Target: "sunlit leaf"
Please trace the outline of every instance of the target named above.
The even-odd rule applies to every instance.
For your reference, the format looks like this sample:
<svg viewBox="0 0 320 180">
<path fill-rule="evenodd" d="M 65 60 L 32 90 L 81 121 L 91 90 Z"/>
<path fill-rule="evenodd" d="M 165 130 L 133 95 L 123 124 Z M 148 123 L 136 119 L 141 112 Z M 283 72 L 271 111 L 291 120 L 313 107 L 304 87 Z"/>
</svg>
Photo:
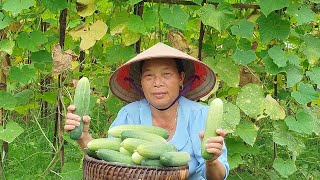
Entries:
<svg viewBox="0 0 320 180">
<path fill-rule="evenodd" d="M 0 30 L 6 28 L 8 25 L 9 27 L 9 25 L 13 20 L 14 19 L 9 16 L 5 16 L 1 11 L 0 13 Z"/>
<path fill-rule="evenodd" d="M 240 154 L 236 154 L 230 155 L 228 153 L 228 161 L 230 170 L 237 168 L 238 166 L 245 163 L 242 158 Z"/>
<path fill-rule="evenodd" d="M 241 50 L 237 49 L 233 55 L 234 56 L 232 56 L 236 63 L 239 64 L 246 65 L 252 62 L 257 58 L 255 52 L 251 50 L 245 51 L 246 50 Z"/>
<path fill-rule="evenodd" d="M 320 75 L 320 67 L 316 67 L 314 68 L 310 71 L 307 71 L 306 74 L 311 80 L 313 83 L 318 85 L 319 87 L 320 85 L 320 77 L 319 79 Z"/>
<path fill-rule="evenodd" d="M 146 29 L 144 23 L 141 18 L 140 16 L 136 15 L 132 15 L 129 17 L 128 24 L 128 29 L 133 32 L 137 33 L 146 34 Z"/>
<path fill-rule="evenodd" d="M 77 11 L 80 16 L 83 17 L 91 16 L 96 10 L 96 6 L 95 3 L 91 3 L 93 4 L 85 4 L 87 5 L 81 4 L 77 4 Z"/>
<path fill-rule="evenodd" d="M 240 120 L 240 110 L 237 106 L 233 104 L 228 102 L 224 102 L 224 114 L 222 123 L 222 127 L 227 133 L 231 133 L 235 131 L 237 125 L 239 124 Z"/>
<path fill-rule="evenodd" d="M 312 116 L 305 112 L 301 111 L 296 114 L 296 117 L 292 116 L 287 117 L 285 120 L 286 123 L 289 128 L 289 130 L 295 131 L 299 133 L 302 133 L 311 135 L 313 131 L 313 128 L 314 124 Z"/>
<path fill-rule="evenodd" d="M 268 17 L 262 16 L 259 17 L 257 21 L 257 22 L 259 26 L 259 30 L 261 38 L 262 43 L 267 43 L 271 40 L 274 39 L 278 39 L 283 40 L 287 38 L 289 34 L 290 30 L 290 22 L 287 20 L 283 20 L 279 15 L 275 13 L 271 13 Z"/>
<path fill-rule="evenodd" d="M 280 46 L 274 46 L 268 50 L 268 53 L 271 58 L 272 58 L 274 63 L 279 67 L 285 67 L 287 64 L 287 60 L 284 52 Z"/>
<path fill-rule="evenodd" d="M 6 124 L 6 128 L 5 130 L 3 126 L 0 126 L 0 139 L 6 142 L 11 143 L 22 133 L 24 132 L 24 130 L 20 125 L 15 122 L 14 122 L 11 121 Z"/>
<path fill-rule="evenodd" d="M 27 115 L 30 111 L 30 109 L 36 109 L 40 107 L 39 104 L 40 103 L 34 102 L 33 102 L 29 104 L 16 106 L 14 109 L 15 111 L 22 115 Z"/>
<path fill-rule="evenodd" d="M 170 8 L 165 7 L 160 9 L 160 15 L 164 22 L 165 23 L 171 26 L 182 30 L 186 29 L 187 24 L 189 16 L 180 6 L 172 6 L 174 7 Z"/>
<path fill-rule="evenodd" d="M 247 38 L 251 38 L 253 36 L 254 24 L 251 22 L 244 19 L 242 19 L 242 20 L 237 23 L 239 24 L 234 25 L 230 28 L 233 35 L 237 35 L 241 37 Z"/>
<path fill-rule="evenodd" d="M 255 118 L 263 112 L 264 104 L 263 106 L 264 100 L 263 90 L 260 85 L 254 84 L 247 84 L 241 88 L 241 90 L 236 100 L 236 105 L 247 115 L 251 117 Z"/>
<path fill-rule="evenodd" d="M 17 101 L 14 97 L 14 96 L 9 93 L 4 91 L 0 91 L 0 100 L 1 98 L 0 104 L 0 108 L 8 109 L 8 110 L 12 109 L 16 106 L 17 102 Z"/>
<path fill-rule="evenodd" d="M 129 31 L 126 29 L 124 29 L 121 36 L 122 38 L 122 40 L 125 46 L 129 46 L 137 42 L 140 38 L 141 37 L 140 34 L 133 32 Z"/>
<path fill-rule="evenodd" d="M 118 12 L 115 17 L 112 17 L 110 21 L 110 30 L 111 30 L 110 34 L 113 35 L 119 34 L 122 33 L 123 29 L 125 29 L 128 25 L 129 14 L 125 11 L 120 11 L 122 12 Z"/>
<path fill-rule="evenodd" d="M 3 10 L 11 12 L 14 16 L 15 15 L 19 14 L 22 10 L 27 9 L 34 5 L 34 0 L 8 0 L 6 1 L 5 1 L 2 8 L 3 8 Z"/>
<path fill-rule="evenodd" d="M 296 84 L 301 81 L 303 77 L 303 73 L 301 69 L 297 69 L 299 68 L 295 66 L 290 64 L 291 65 L 288 65 L 285 69 L 285 70 L 287 74 L 287 86 L 290 87 L 294 86 Z"/>
<path fill-rule="evenodd" d="M 264 109 L 266 114 L 269 115 L 270 119 L 275 120 L 284 119 L 286 115 L 285 112 L 284 108 L 281 106 L 279 104 L 276 100 L 271 97 L 271 95 L 267 95 L 265 99 Z"/>
<path fill-rule="evenodd" d="M 5 39 L 3 40 L 1 40 L 0 43 L 0 51 L 6 52 L 7 53 L 11 55 L 14 47 L 15 45 L 16 44 L 12 41 Z"/>
<path fill-rule="evenodd" d="M 283 177 L 287 178 L 290 175 L 294 173 L 297 169 L 295 164 L 293 160 L 289 159 L 287 160 L 286 161 L 278 157 L 278 158 L 275 159 L 272 167 Z"/>
<path fill-rule="evenodd" d="M 215 6 L 210 4 L 205 6 L 204 6 L 198 11 L 198 15 L 199 15 L 203 23 L 206 25 L 213 27 L 220 32 L 221 32 L 228 28 L 231 24 L 235 18 L 234 13 L 231 11 L 230 11 L 227 9 L 222 8 L 222 6 L 218 5 L 218 8 L 215 8 Z"/>
<path fill-rule="evenodd" d="M 20 68 L 15 66 L 10 69 L 10 72 L 9 77 L 12 81 L 20 83 L 24 85 L 29 84 L 31 80 L 36 78 L 36 72 L 34 68 L 29 65 L 25 65 Z"/>
<path fill-rule="evenodd" d="M 289 0 L 259 0 L 258 3 L 260 6 L 262 13 L 266 16 L 267 16 L 272 12 L 276 10 L 283 9 L 281 8 L 288 7 L 289 5 Z"/>
<path fill-rule="evenodd" d="M 291 92 L 291 96 L 300 104 L 305 104 L 312 101 L 317 99 L 318 97 L 318 93 L 316 92 L 311 84 L 305 84 L 301 82 L 302 83 L 299 83 L 297 87 L 297 91 L 295 91 Z"/>
<path fill-rule="evenodd" d="M 315 21 L 316 19 L 316 14 L 306 5 L 302 5 L 298 3 L 294 3 L 296 4 L 290 4 L 290 6 L 288 8 L 288 13 L 293 17 L 296 19 L 298 25 L 301 25 L 307 23 L 311 21 Z"/>
<path fill-rule="evenodd" d="M 252 146 L 253 146 L 255 142 L 257 137 L 257 133 L 259 128 L 254 124 L 250 121 L 246 120 L 243 120 L 237 127 L 236 132 L 235 130 L 234 135 L 240 136 L 243 141 Z"/>
<path fill-rule="evenodd" d="M 82 179 L 82 176 L 83 172 L 81 168 L 81 166 L 79 166 L 79 163 L 69 162 L 68 162 L 64 164 L 62 171 L 60 174 L 61 176 L 61 180 L 71 180 Z"/>
<path fill-rule="evenodd" d="M 310 64 L 314 64 L 319 61 L 320 55 L 320 39 L 310 35 L 306 36 L 303 37 L 303 38 L 305 42 L 305 47 L 303 49 L 303 53 L 306 55 L 308 60 Z"/>
</svg>

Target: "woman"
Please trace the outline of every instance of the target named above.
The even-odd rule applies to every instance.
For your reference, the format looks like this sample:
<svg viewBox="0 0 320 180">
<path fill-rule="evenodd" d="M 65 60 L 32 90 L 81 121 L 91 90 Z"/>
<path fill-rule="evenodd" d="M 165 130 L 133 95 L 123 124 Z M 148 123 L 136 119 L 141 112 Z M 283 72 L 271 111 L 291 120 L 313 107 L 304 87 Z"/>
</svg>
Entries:
<svg viewBox="0 0 320 180">
<path fill-rule="evenodd" d="M 138 124 L 158 126 L 168 130 L 170 134 L 168 142 L 175 145 L 179 151 L 187 151 L 191 157 L 189 164 L 189 179 L 197 180 L 202 179 L 223 179 L 227 177 L 229 170 L 229 166 L 227 160 L 227 151 L 224 142 L 225 133 L 222 129 L 216 130 L 219 136 L 209 138 L 206 147 L 208 152 L 213 154 L 213 159 L 205 161 L 201 155 L 201 142 L 206 121 L 208 107 L 192 101 L 200 98 L 208 94 L 214 86 L 215 82 L 215 77 L 213 72 L 208 66 L 194 58 L 182 52 L 161 43 L 158 43 L 140 54 L 117 69 L 112 75 L 110 79 L 110 88 L 114 95 L 123 100 L 130 103 L 119 111 L 118 115 L 112 124 L 111 127 L 123 124 Z M 80 117 L 72 113 L 76 108 L 73 106 L 69 106 L 65 128 L 67 132 L 79 125 Z M 86 116 L 83 118 L 85 123 L 83 135 L 78 142 L 83 149 L 92 138 L 88 132 L 90 117 Z"/>
</svg>

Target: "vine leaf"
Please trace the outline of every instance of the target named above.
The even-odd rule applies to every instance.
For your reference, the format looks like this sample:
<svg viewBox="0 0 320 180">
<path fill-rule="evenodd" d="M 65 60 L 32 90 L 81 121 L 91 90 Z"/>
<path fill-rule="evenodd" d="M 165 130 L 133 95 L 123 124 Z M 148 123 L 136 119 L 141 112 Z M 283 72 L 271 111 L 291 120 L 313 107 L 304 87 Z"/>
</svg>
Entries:
<svg viewBox="0 0 320 180">
<path fill-rule="evenodd" d="M 0 91 L 0 100 L 1 98 L 0 104 L 0 108 L 3 108 L 7 110 L 13 109 L 16 105 L 17 104 L 17 100 L 14 97 L 14 96 L 9 93 L 8 93 L 4 91 Z"/>
<path fill-rule="evenodd" d="M 25 65 L 20 68 L 15 66 L 11 67 L 9 75 L 10 80 L 14 81 L 15 82 L 21 83 L 23 85 L 27 85 L 31 80 L 36 78 L 36 72 L 34 68 L 32 66 L 28 65 Z"/>
<path fill-rule="evenodd" d="M 237 35 L 241 37 L 247 38 L 251 38 L 253 35 L 254 28 L 254 24 L 251 22 L 244 19 L 243 19 L 240 21 L 235 25 L 234 25 L 230 28 L 233 35 Z"/>
<path fill-rule="evenodd" d="M 231 133 L 235 131 L 236 127 L 240 122 L 240 110 L 237 106 L 233 104 L 228 102 L 224 102 L 224 112 L 222 124 L 222 128 L 228 133 Z"/>
<path fill-rule="evenodd" d="M 26 89 L 14 95 L 15 99 L 17 99 L 17 104 L 15 105 L 20 106 L 25 105 L 29 103 L 29 101 L 33 98 L 34 92 L 34 91 L 30 89 Z"/>
<path fill-rule="evenodd" d="M 209 5 L 204 6 L 197 12 L 200 17 L 200 18 L 203 23 L 204 24 L 213 27 L 220 32 L 221 32 L 227 29 L 231 24 L 235 18 L 234 13 L 224 6 L 219 4 L 217 8 L 216 9 L 214 5 L 209 4 Z"/>
<path fill-rule="evenodd" d="M 143 21 L 140 16 L 136 15 L 131 15 L 128 20 L 128 29 L 133 32 L 136 33 L 140 33 L 144 35 L 148 32 L 147 31 Z"/>
<path fill-rule="evenodd" d="M 10 56 L 12 53 L 13 49 L 15 45 L 16 44 L 12 41 L 5 39 L 4 40 L 0 40 L 0 51 L 2 51 L 8 53 Z"/>
<path fill-rule="evenodd" d="M 53 65 L 53 75 L 57 75 L 62 73 L 66 71 L 67 70 L 72 68 L 72 61 L 75 61 L 78 57 L 78 55 L 73 52 L 73 51 L 69 49 L 63 52 L 60 45 L 58 44 L 57 44 L 53 47 L 52 51 Z"/>
<path fill-rule="evenodd" d="M 275 75 L 281 72 L 285 72 L 284 68 L 280 68 L 274 63 L 273 59 L 271 59 L 269 55 L 266 55 L 263 59 L 263 60 L 265 67 L 265 71 L 270 74 Z"/>
<path fill-rule="evenodd" d="M 251 50 L 242 50 L 236 49 L 236 50 L 232 57 L 237 64 L 245 65 L 249 64 L 255 60 L 257 58 L 255 52 Z"/>
<path fill-rule="evenodd" d="M 257 134 L 257 132 L 259 128 L 254 124 L 250 121 L 248 120 L 244 120 L 238 125 L 234 134 L 235 135 L 239 136 L 243 141 L 252 146 L 253 146 L 256 140 Z"/>
<path fill-rule="evenodd" d="M 282 40 L 286 39 L 289 35 L 290 31 L 290 22 L 287 20 L 285 20 L 281 19 L 281 16 L 275 13 L 271 13 L 268 17 L 262 16 L 259 17 L 257 21 L 257 22 L 259 26 L 259 31 L 261 38 L 262 43 L 267 43 L 274 38 Z"/>
<path fill-rule="evenodd" d="M 185 30 L 188 22 L 189 16 L 180 6 L 174 6 L 173 8 L 169 8 L 165 7 L 166 8 L 161 8 L 160 13 L 160 15 L 164 22 L 165 23 L 173 27 L 183 30 Z"/>
<path fill-rule="evenodd" d="M 285 67 L 287 65 L 287 61 L 285 53 L 280 46 L 274 46 L 268 50 L 268 53 L 271 58 L 272 58 L 274 63 L 279 67 Z"/>
<path fill-rule="evenodd" d="M 239 85 L 240 79 L 240 70 L 239 66 L 235 65 L 232 59 L 230 58 L 219 57 L 215 59 L 211 57 L 209 57 L 204 59 L 204 62 L 208 64 L 219 76 L 228 86 L 232 87 L 236 87 Z"/>
<path fill-rule="evenodd" d="M 77 0 L 77 12 L 80 16 L 85 17 L 92 15 L 95 11 L 96 9 L 95 0 Z"/>
<path fill-rule="evenodd" d="M 141 2 L 142 1 L 144 0 L 129 0 L 129 4 L 132 5 L 134 5 Z"/>
<path fill-rule="evenodd" d="M 152 29 L 157 26 L 158 22 L 158 17 L 157 13 L 150 8 L 146 8 L 145 12 L 143 14 L 143 20 L 145 27 L 149 33 Z"/>
<path fill-rule="evenodd" d="M 297 25 L 301 25 L 309 22 L 317 20 L 316 19 L 316 15 L 308 6 L 299 4 L 297 3 L 293 3 L 295 4 L 290 4 L 290 6 L 288 8 L 288 13 L 297 21 Z"/>
<path fill-rule="evenodd" d="M 127 28 L 128 24 L 129 15 L 126 11 L 122 11 L 118 13 L 117 12 L 116 16 L 112 17 L 110 21 L 110 34 L 113 36 L 117 34 L 121 34 L 124 29 Z"/>
<path fill-rule="evenodd" d="M 289 130 L 291 130 L 302 134 L 306 134 L 311 135 L 314 130 L 313 127 L 314 126 L 313 117 L 307 113 L 302 111 L 296 114 L 296 117 L 292 116 L 288 116 L 285 120 L 286 123 L 289 128 Z"/>
<path fill-rule="evenodd" d="M 41 51 L 34 52 L 32 53 L 30 58 L 32 63 L 34 64 L 34 67 L 42 71 L 51 71 L 53 62 L 52 55 L 48 51 L 44 50 L 39 50 Z"/>
<path fill-rule="evenodd" d="M 281 8 L 288 7 L 289 5 L 289 0 L 259 0 L 258 3 L 260 5 L 261 11 L 265 16 L 267 16 L 272 12 L 276 10 L 283 9 Z"/>
<path fill-rule="evenodd" d="M 8 25 L 9 27 L 9 25 L 13 20 L 14 19 L 9 16 L 5 16 L 1 11 L 0 13 L 0 30 L 6 28 Z"/>
<path fill-rule="evenodd" d="M 104 56 L 102 63 L 108 65 L 122 63 L 130 59 L 136 55 L 133 50 L 132 47 L 124 47 L 120 45 L 114 45 L 107 49 L 107 50 Z"/>
<path fill-rule="evenodd" d="M 263 88 L 256 84 L 248 84 L 244 86 L 243 86 L 237 97 L 236 101 L 236 105 L 247 115 L 253 118 L 257 118 L 258 116 L 259 115 L 263 113 L 264 107 L 263 103 L 266 101 L 264 101 Z"/>
<path fill-rule="evenodd" d="M 9 121 L 6 125 L 6 129 L 3 128 L 3 126 L 0 126 L 0 139 L 6 142 L 11 143 L 22 133 L 24 132 L 24 130 L 18 123 Z"/>
<path fill-rule="evenodd" d="M 290 175 L 294 173 L 297 169 L 295 164 L 293 160 L 289 159 L 286 161 L 280 158 L 277 158 L 274 160 L 273 167 L 281 176 L 286 178 Z"/>
<path fill-rule="evenodd" d="M 48 40 L 46 36 L 41 32 L 37 30 L 35 30 L 30 33 L 30 36 L 25 32 L 20 33 L 16 39 L 16 41 L 18 45 L 20 48 L 29 50 L 33 52 L 39 50 L 39 46 L 48 42 Z"/>
<path fill-rule="evenodd" d="M 140 39 L 141 35 L 139 34 L 128 30 L 128 28 L 124 28 L 122 32 L 122 33 L 121 37 L 123 42 L 125 46 L 129 46 L 135 43 Z"/>
<path fill-rule="evenodd" d="M 229 155 L 228 153 L 228 161 L 230 168 L 230 170 L 237 168 L 238 166 L 245 163 L 242 158 L 240 154 L 235 154 Z M 228 147 L 229 149 L 229 146 Z"/>
<path fill-rule="evenodd" d="M 319 79 L 320 75 L 320 67 L 316 67 L 314 68 L 310 71 L 308 71 L 307 70 L 306 75 L 311 79 L 312 83 L 317 84 L 319 87 L 320 85 L 320 77 Z"/>
<path fill-rule="evenodd" d="M 285 69 L 285 70 L 287 74 L 287 85 L 288 87 L 292 87 L 296 84 L 302 80 L 303 76 L 303 72 L 296 67 L 296 66 L 289 64 Z"/>
<path fill-rule="evenodd" d="M 318 99 L 318 93 L 316 92 L 311 84 L 305 84 L 301 82 L 299 82 L 297 87 L 297 91 L 293 91 L 291 94 L 292 97 L 300 104 L 305 104 L 314 100 Z"/>
<path fill-rule="evenodd" d="M 42 0 L 43 3 L 45 7 L 49 9 L 50 11 L 54 13 L 58 13 L 61 10 L 68 7 L 68 2 L 64 0 L 53 0 L 55 1 L 49 0 Z"/>
<path fill-rule="evenodd" d="M 7 0 L 9 1 L 5 1 L 2 8 L 6 11 L 11 12 L 14 16 L 18 14 L 24 9 L 28 9 L 32 6 L 34 5 L 34 0 Z"/>
<path fill-rule="evenodd" d="M 318 61 L 320 57 L 320 39 L 312 36 L 310 35 L 306 35 L 308 36 L 304 36 L 303 39 L 305 42 L 305 47 L 303 48 L 303 52 L 307 57 L 308 60 L 310 64 L 316 64 Z"/>
<path fill-rule="evenodd" d="M 264 104 L 265 108 L 265 112 L 268 116 L 269 114 L 270 119 L 275 120 L 284 119 L 286 115 L 285 112 L 284 108 L 281 106 L 280 106 L 278 102 L 268 94 L 265 99 L 265 103 Z"/>
</svg>

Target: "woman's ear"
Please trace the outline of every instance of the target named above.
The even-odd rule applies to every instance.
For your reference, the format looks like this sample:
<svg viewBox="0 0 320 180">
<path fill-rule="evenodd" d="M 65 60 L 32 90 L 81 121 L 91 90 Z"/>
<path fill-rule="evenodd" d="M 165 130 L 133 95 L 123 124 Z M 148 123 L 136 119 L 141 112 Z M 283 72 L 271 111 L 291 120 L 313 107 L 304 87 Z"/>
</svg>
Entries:
<svg viewBox="0 0 320 180">
<path fill-rule="evenodd" d="M 184 84 L 183 83 L 185 78 L 185 74 L 186 73 L 182 72 L 180 74 L 180 80 L 179 84 L 180 86 Z"/>
</svg>

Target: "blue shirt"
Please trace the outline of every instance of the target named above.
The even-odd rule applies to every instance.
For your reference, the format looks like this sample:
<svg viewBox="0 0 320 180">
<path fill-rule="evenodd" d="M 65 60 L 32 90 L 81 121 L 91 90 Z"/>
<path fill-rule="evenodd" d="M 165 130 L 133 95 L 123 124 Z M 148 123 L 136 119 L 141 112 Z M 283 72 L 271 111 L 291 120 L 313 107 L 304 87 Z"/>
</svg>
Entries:
<svg viewBox="0 0 320 180">
<path fill-rule="evenodd" d="M 175 145 L 179 151 L 185 151 L 189 153 L 192 159 L 189 162 L 189 180 L 197 180 L 206 179 L 206 170 L 205 161 L 201 155 L 201 141 L 199 137 L 199 132 L 205 129 L 206 119 L 208 110 L 208 106 L 203 105 L 183 97 L 178 100 L 179 105 L 178 110 L 177 126 L 175 133 L 169 143 Z M 152 117 L 150 107 L 150 105 L 146 99 L 144 99 L 139 101 L 133 102 L 125 106 L 119 111 L 118 115 L 110 127 L 111 127 L 123 124 L 137 124 L 148 125 L 152 126 Z M 225 166 L 226 174 L 226 178 L 229 172 L 229 165 L 227 161 L 227 149 L 224 143 L 221 156 L 218 157 L 218 160 Z"/>
</svg>

